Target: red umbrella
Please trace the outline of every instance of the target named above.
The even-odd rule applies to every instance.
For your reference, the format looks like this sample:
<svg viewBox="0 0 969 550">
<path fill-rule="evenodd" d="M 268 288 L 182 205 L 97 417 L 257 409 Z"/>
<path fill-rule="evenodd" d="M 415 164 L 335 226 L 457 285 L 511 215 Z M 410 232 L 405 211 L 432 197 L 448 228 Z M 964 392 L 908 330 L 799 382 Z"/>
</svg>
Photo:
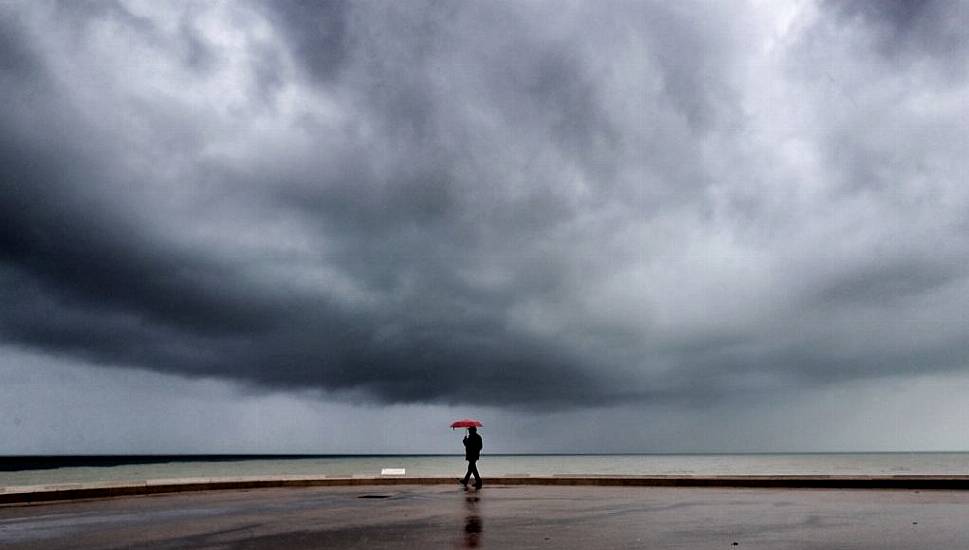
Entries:
<svg viewBox="0 0 969 550">
<path fill-rule="evenodd" d="M 479 420 L 473 419 L 461 419 L 463 420 L 458 420 L 452 423 L 451 426 L 452 429 L 458 428 L 483 427 L 483 424 Z"/>
</svg>

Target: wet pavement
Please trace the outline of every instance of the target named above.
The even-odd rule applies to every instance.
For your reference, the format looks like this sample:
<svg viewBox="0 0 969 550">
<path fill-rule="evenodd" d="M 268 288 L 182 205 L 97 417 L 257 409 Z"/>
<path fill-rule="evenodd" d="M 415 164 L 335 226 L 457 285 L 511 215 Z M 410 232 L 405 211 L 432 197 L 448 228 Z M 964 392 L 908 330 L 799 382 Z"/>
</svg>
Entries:
<svg viewBox="0 0 969 550">
<path fill-rule="evenodd" d="M 969 492 L 947 491 L 602 487 L 487 486 L 478 493 L 455 486 L 369 486 L 318 488 L 288 488 L 187 493 L 0 507 L 0 548 L 376 548 L 745 548 L 798 549 L 809 548 L 882 549 L 969 548 Z"/>
</svg>

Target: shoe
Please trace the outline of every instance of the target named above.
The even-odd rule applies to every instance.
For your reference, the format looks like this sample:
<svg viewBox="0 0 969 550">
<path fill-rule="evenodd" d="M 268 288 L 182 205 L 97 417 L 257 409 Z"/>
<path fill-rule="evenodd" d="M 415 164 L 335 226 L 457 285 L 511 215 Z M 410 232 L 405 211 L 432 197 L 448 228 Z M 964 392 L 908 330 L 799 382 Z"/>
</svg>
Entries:
<svg viewBox="0 0 969 550">
<path fill-rule="evenodd" d="M 476 484 L 475 483 L 474 487 L 476 490 L 480 490 L 482 488 L 482 484 L 480 483 Z"/>
<path fill-rule="evenodd" d="M 467 488 L 467 481 L 463 480 L 459 480 L 458 483 L 466 488 Z"/>
</svg>

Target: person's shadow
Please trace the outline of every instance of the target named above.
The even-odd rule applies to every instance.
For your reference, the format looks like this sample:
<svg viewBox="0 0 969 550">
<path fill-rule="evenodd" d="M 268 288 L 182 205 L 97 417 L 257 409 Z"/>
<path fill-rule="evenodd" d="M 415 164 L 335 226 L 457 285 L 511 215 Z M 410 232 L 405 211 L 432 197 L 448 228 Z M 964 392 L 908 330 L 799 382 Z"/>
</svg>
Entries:
<svg viewBox="0 0 969 550">
<path fill-rule="evenodd" d="M 480 498 L 475 494 L 468 494 L 465 498 L 464 546 L 467 548 L 474 548 L 480 546 L 483 529 L 483 524 L 480 512 L 479 505 Z"/>
</svg>

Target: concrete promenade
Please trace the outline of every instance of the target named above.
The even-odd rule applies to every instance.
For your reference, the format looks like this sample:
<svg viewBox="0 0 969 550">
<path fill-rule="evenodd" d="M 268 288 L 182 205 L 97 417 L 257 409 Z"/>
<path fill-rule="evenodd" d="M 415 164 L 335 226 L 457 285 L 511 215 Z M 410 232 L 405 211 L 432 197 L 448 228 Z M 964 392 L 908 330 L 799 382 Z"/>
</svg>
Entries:
<svg viewBox="0 0 969 550">
<path fill-rule="evenodd" d="M 569 484 L 535 485 L 489 483 L 480 491 L 461 489 L 452 478 L 450 484 L 375 483 L 361 478 L 360 484 L 201 491 L 0 506 L 0 547 L 17 549 L 118 548 L 357 548 L 380 549 L 431 548 L 562 548 L 804 549 L 819 548 L 860 549 L 940 549 L 969 548 L 969 491 L 902 489 L 759 488 L 590 485 Z"/>
</svg>

